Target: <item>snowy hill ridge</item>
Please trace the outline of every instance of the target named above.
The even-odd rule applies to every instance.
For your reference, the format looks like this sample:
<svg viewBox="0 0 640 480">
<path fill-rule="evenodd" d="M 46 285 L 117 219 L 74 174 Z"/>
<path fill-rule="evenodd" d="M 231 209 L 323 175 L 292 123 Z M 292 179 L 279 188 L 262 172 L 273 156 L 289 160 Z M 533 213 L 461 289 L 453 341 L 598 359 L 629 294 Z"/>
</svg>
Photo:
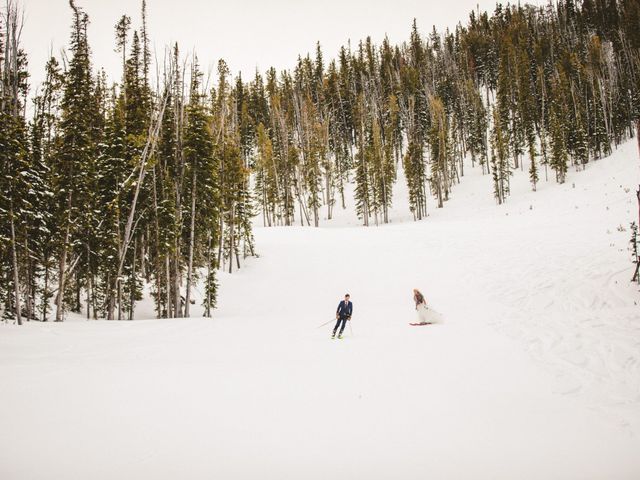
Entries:
<svg viewBox="0 0 640 480">
<path fill-rule="evenodd" d="M 363 229 L 347 211 L 321 228 L 282 227 L 254 229 L 260 256 L 238 272 L 221 278 L 220 306 L 213 319 L 180 319 L 122 322 L 29 323 L 25 328 L 0 325 L 0 378 L 4 408 L 0 412 L 0 477 L 15 480 L 38 478 L 270 479 L 437 478 L 466 479 L 634 479 L 640 477 L 640 292 L 630 281 L 629 224 L 638 214 L 633 193 L 640 177 L 637 146 L 632 140 L 622 145 L 611 157 L 589 164 L 584 172 L 569 172 L 565 185 L 541 182 L 537 192 L 531 192 L 525 175 L 515 175 L 508 203 L 497 207 L 490 194 L 490 178 L 471 168 L 444 209 L 431 209 L 425 222 L 406 222 L 401 201 L 393 205 L 393 224 Z M 344 340 L 329 340 L 332 324 L 318 328 L 333 317 L 338 300 L 348 291 L 354 303 L 354 316 Z M 415 318 L 410 289 L 420 287 L 430 305 L 443 315 L 444 324 L 418 328 L 407 325 Z M 151 302 L 144 302 L 135 313 L 141 318 L 155 316 Z M 34 442 L 55 447 L 33 450 Z M 197 296 L 194 315 L 199 313 L 201 299 Z"/>
</svg>

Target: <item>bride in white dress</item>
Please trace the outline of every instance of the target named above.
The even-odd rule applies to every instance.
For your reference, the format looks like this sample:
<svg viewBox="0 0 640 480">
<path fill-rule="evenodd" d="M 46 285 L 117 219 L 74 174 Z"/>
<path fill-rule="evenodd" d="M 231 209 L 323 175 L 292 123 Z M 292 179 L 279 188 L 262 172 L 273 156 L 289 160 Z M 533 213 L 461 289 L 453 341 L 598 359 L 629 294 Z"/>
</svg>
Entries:
<svg viewBox="0 0 640 480">
<path fill-rule="evenodd" d="M 413 289 L 414 296 L 413 296 L 417 313 L 417 324 L 425 324 L 438 323 L 439 319 L 439 315 L 434 311 L 428 308 L 426 300 L 418 289 Z"/>
</svg>

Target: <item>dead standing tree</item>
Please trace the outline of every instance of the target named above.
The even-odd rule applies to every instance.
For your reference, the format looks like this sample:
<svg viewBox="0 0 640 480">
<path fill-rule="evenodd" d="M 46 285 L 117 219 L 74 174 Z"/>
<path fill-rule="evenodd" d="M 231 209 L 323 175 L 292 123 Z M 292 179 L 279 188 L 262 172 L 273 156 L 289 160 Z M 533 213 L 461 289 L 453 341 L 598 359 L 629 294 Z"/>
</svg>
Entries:
<svg viewBox="0 0 640 480">
<path fill-rule="evenodd" d="M 640 261 L 636 256 L 635 260 L 636 266 L 633 276 L 631 280 L 633 282 L 637 280 L 640 282 Z M 639 155 L 640 157 L 640 118 L 636 120 L 636 135 L 638 143 Z M 638 204 L 638 208 L 639 220 L 637 224 L 640 226 L 640 184 L 636 193 Z M 635 233 L 631 241 L 636 242 Z"/>
<path fill-rule="evenodd" d="M 121 278 L 127 251 L 129 247 L 137 221 L 134 223 L 138 198 L 142 186 L 150 163 L 156 148 L 169 93 L 170 85 L 166 86 L 160 103 L 153 115 L 150 125 L 146 143 L 141 155 L 139 163 L 126 181 L 124 185 L 130 184 L 134 181 L 135 189 L 127 221 L 122 239 L 119 243 L 118 256 L 118 269 L 115 278 L 115 290 L 120 289 Z M 108 319 L 113 319 L 113 296 L 111 296 L 111 301 L 108 312 Z M 138 175 L 136 180 L 134 180 L 135 170 L 139 170 Z M 173 78 L 170 74 L 167 78 Z"/>
<path fill-rule="evenodd" d="M 4 63 L 1 67 L 0 91 L 1 111 L 6 113 L 16 123 L 20 115 L 20 85 L 19 70 L 20 40 L 22 28 L 22 23 L 19 17 L 17 6 L 12 0 L 7 0 L 4 18 L 0 17 L 0 23 L 4 23 L 5 27 L 4 35 L 6 47 Z M 11 242 L 11 259 L 13 274 L 13 286 L 15 301 L 14 309 L 18 325 L 22 325 L 19 273 L 19 264 L 16 244 L 15 221 L 16 213 L 11 192 L 8 216 L 10 224 Z"/>
</svg>

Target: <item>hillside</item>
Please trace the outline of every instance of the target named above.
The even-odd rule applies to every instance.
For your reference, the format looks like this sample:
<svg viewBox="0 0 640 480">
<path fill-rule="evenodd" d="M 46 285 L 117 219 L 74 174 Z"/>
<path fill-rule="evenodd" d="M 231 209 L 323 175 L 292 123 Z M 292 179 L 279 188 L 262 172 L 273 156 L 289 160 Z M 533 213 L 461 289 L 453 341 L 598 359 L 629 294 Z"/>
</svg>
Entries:
<svg viewBox="0 0 640 480">
<path fill-rule="evenodd" d="M 347 212 L 318 228 L 254 228 L 260 258 L 252 259 L 237 274 L 222 276 L 218 310 L 213 318 L 125 321 L 86 321 L 76 316 L 61 324 L 29 322 L 26 326 L 0 325 L 0 378 L 3 407 L 0 411 L 0 477 L 13 480 L 44 478 L 265 479 L 441 478 L 460 479 L 631 479 L 640 477 L 640 325 L 638 286 L 629 283 L 628 225 L 638 214 L 633 194 L 639 179 L 636 140 L 624 144 L 612 157 L 589 164 L 584 172 L 569 171 L 566 184 L 541 183 L 537 192 L 530 192 L 525 174 L 515 175 L 508 204 L 496 206 L 491 194 L 491 179 L 472 169 L 443 210 L 428 204 L 429 217 L 420 222 L 403 221 L 407 207 L 397 200 L 390 225 L 364 228 Z M 332 318 L 336 305 L 346 291 L 352 295 L 355 316 L 344 340 L 329 340 L 331 326 L 316 328 Z M 421 288 L 431 306 L 443 315 L 443 324 L 415 328 L 407 325 L 414 317 L 411 288 Z M 147 301 L 135 311 L 138 318 L 153 318 L 153 305 Z M 406 198 L 399 184 L 397 199 Z"/>
</svg>

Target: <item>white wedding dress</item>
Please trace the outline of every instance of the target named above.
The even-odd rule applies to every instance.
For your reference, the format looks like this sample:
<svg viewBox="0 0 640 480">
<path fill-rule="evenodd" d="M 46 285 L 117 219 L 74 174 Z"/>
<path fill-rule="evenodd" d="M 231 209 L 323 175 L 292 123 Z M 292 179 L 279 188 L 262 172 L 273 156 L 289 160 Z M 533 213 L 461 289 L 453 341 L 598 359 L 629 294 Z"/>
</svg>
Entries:
<svg viewBox="0 0 640 480">
<path fill-rule="evenodd" d="M 441 323 L 441 317 L 439 313 L 432 309 L 428 308 L 424 303 L 417 306 L 417 311 L 418 323 Z"/>
</svg>

